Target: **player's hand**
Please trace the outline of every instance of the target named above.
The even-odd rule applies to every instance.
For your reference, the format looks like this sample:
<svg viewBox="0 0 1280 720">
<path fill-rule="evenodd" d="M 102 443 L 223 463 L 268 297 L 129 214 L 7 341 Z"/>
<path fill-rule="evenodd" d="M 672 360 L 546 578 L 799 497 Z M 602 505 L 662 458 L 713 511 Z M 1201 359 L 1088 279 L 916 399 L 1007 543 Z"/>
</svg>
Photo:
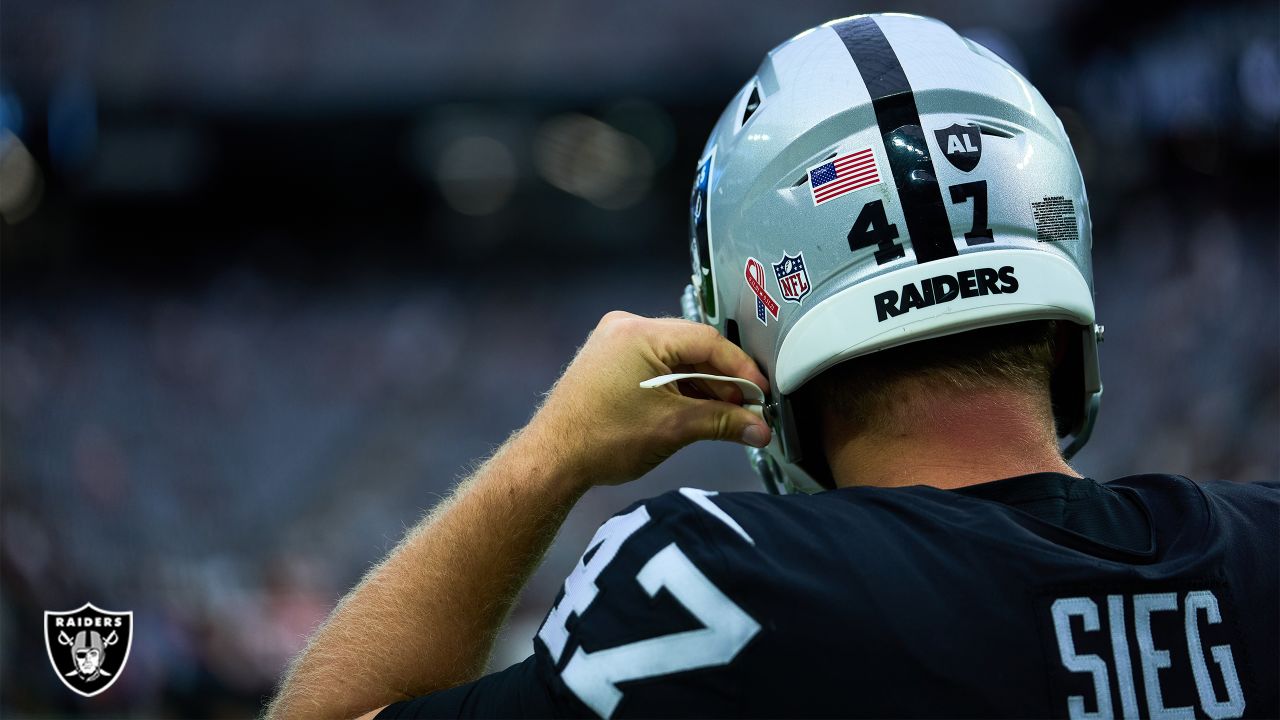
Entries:
<svg viewBox="0 0 1280 720">
<path fill-rule="evenodd" d="M 759 447 L 769 444 L 770 430 L 762 419 L 742 406 L 742 392 L 730 382 L 684 382 L 643 390 L 638 383 L 657 376 L 677 372 L 699 372 L 745 378 L 767 391 L 768 383 L 751 358 L 709 326 L 680 319 L 652 319 L 617 311 L 605 315 L 552 389 L 530 423 L 520 435 L 520 441 L 535 443 L 531 451 L 552 454 L 585 489 L 593 485 L 619 484 L 636 479 L 686 445 L 701 439 L 727 440 Z"/>
</svg>

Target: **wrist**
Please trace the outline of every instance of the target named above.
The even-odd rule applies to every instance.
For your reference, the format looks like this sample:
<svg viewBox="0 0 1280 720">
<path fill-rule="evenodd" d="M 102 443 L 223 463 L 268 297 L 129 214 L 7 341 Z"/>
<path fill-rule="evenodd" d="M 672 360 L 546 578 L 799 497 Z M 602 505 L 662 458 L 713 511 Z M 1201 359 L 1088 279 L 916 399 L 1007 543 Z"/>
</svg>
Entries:
<svg viewBox="0 0 1280 720">
<path fill-rule="evenodd" d="M 535 420 L 512 436 L 491 461 L 502 465 L 505 472 L 540 497 L 573 503 L 593 486 L 591 469 L 578 459 L 579 454 L 573 451 L 574 440 L 568 434 L 559 432 L 540 423 Z"/>
</svg>

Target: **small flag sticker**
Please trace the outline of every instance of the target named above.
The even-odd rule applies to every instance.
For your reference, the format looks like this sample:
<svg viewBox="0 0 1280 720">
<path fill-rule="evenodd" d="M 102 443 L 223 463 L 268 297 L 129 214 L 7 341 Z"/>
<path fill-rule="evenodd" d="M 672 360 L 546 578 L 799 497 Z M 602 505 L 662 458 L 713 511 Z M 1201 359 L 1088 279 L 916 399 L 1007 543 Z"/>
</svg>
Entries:
<svg viewBox="0 0 1280 720">
<path fill-rule="evenodd" d="M 834 158 L 809 168 L 808 177 L 814 204 L 816 206 L 845 194 L 880 182 L 880 178 L 871 147 Z"/>
</svg>

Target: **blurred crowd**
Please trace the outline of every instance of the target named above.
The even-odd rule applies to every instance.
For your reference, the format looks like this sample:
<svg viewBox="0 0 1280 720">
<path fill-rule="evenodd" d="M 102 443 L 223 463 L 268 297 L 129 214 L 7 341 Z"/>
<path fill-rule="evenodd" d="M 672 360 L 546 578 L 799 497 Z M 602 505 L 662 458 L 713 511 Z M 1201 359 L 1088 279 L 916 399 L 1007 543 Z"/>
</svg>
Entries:
<svg viewBox="0 0 1280 720">
<path fill-rule="evenodd" d="M 313 92 L 352 93 L 345 106 L 326 99 L 315 117 L 228 109 L 221 95 L 152 106 L 119 90 L 128 72 L 155 73 L 116 59 L 105 79 L 94 77 L 90 37 L 179 22 L 173 10 L 85 14 L 70 4 L 4 3 L 4 42 L 25 27 L 90 48 L 79 76 L 35 62 L 30 36 L 4 47 L 0 76 L 0 128 L 7 144 L 0 168 L 0 612 L 0 716 L 245 717 L 256 713 L 288 661 L 341 594 L 471 467 L 523 423 L 600 315 L 611 309 L 674 315 L 688 272 L 685 204 L 694 161 L 717 113 L 771 45 L 816 22 L 861 9 L 830 2 L 787 15 L 777 6 L 746 25 L 735 56 L 717 59 L 686 24 L 714 23 L 730 6 L 658 4 L 648 25 L 621 11 L 582 10 L 600 24 L 684 27 L 659 41 L 630 38 L 616 78 L 598 67 L 574 87 L 573 71 L 542 58 L 554 43 L 524 46 L 525 67 L 509 87 L 463 99 L 435 75 L 401 67 L 389 76 L 437 86 L 363 112 L 370 90 L 336 68 L 316 69 L 282 43 L 266 65 L 338 74 L 329 87 L 303 73 Z M 966 17 L 949 4 L 916 2 L 905 8 L 945 19 L 1021 67 L 1059 110 L 1084 167 L 1094 217 L 1095 269 L 1105 395 L 1096 434 L 1076 465 L 1099 480 L 1148 471 L 1243 482 L 1280 478 L 1280 257 L 1276 217 L 1280 58 L 1275 4 L 1183 3 L 1136 29 L 1103 3 L 1042 3 L 1040 24 L 1009 18 L 1005 3 L 977 2 Z M 632 500 L 684 485 L 724 490 L 758 490 L 739 448 L 710 444 L 687 449 L 635 486 L 595 490 L 574 510 L 499 641 L 493 668 L 522 659 L 565 574 L 599 523 Z M 127 668 L 111 691 L 87 700 L 63 689 L 45 654 L 41 615 L 86 603 L 133 612 L 136 625 Z M 488 19 L 510 32 L 512 3 L 478 3 L 449 21 L 464 28 Z M 682 57 L 701 64 L 664 91 L 659 72 Z M 569 52 L 582 60 L 608 51 L 589 38 Z M 329 38 L 323 13 L 298 33 Z M 268 18 L 292 18 L 289 4 L 272 1 Z M 156 80 L 185 88 L 181 66 Z M 240 103 L 268 103 L 259 86 Z M 478 77 L 486 59 L 467 54 Z"/>
</svg>

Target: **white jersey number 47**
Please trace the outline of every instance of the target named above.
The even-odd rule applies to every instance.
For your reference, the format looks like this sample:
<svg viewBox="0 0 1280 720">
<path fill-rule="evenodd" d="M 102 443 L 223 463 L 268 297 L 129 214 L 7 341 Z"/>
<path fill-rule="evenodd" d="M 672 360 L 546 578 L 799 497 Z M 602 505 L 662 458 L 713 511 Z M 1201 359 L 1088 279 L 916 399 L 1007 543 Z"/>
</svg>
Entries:
<svg viewBox="0 0 1280 720">
<path fill-rule="evenodd" d="M 729 663 L 760 629 L 760 625 L 722 592 L 692 562 L 674 541 L 655 553 L 638 572 L 636 579 L 650 597 L 665 587 L 704 627 L 700 629 L 679 632 L 590 652 L 577 648 L 560 675 L 564 683 L 580 700 L 603 718 L 610 718 L 623 696 L 618 683 Z M 596 533 L 583 556 L 596 549 L 589 561 L 580 561 L 565 582 L 565 595 L 552 610 L 538 634 L 558 663 L 568 639 L 566 625 L 571 613 L 581 614 L 589 607 L 599 590 L 595 582 L 626 540 L 649 521 L 648 511 L 642 506 L 629 513 L 609 519 Z"/>
</svg>

